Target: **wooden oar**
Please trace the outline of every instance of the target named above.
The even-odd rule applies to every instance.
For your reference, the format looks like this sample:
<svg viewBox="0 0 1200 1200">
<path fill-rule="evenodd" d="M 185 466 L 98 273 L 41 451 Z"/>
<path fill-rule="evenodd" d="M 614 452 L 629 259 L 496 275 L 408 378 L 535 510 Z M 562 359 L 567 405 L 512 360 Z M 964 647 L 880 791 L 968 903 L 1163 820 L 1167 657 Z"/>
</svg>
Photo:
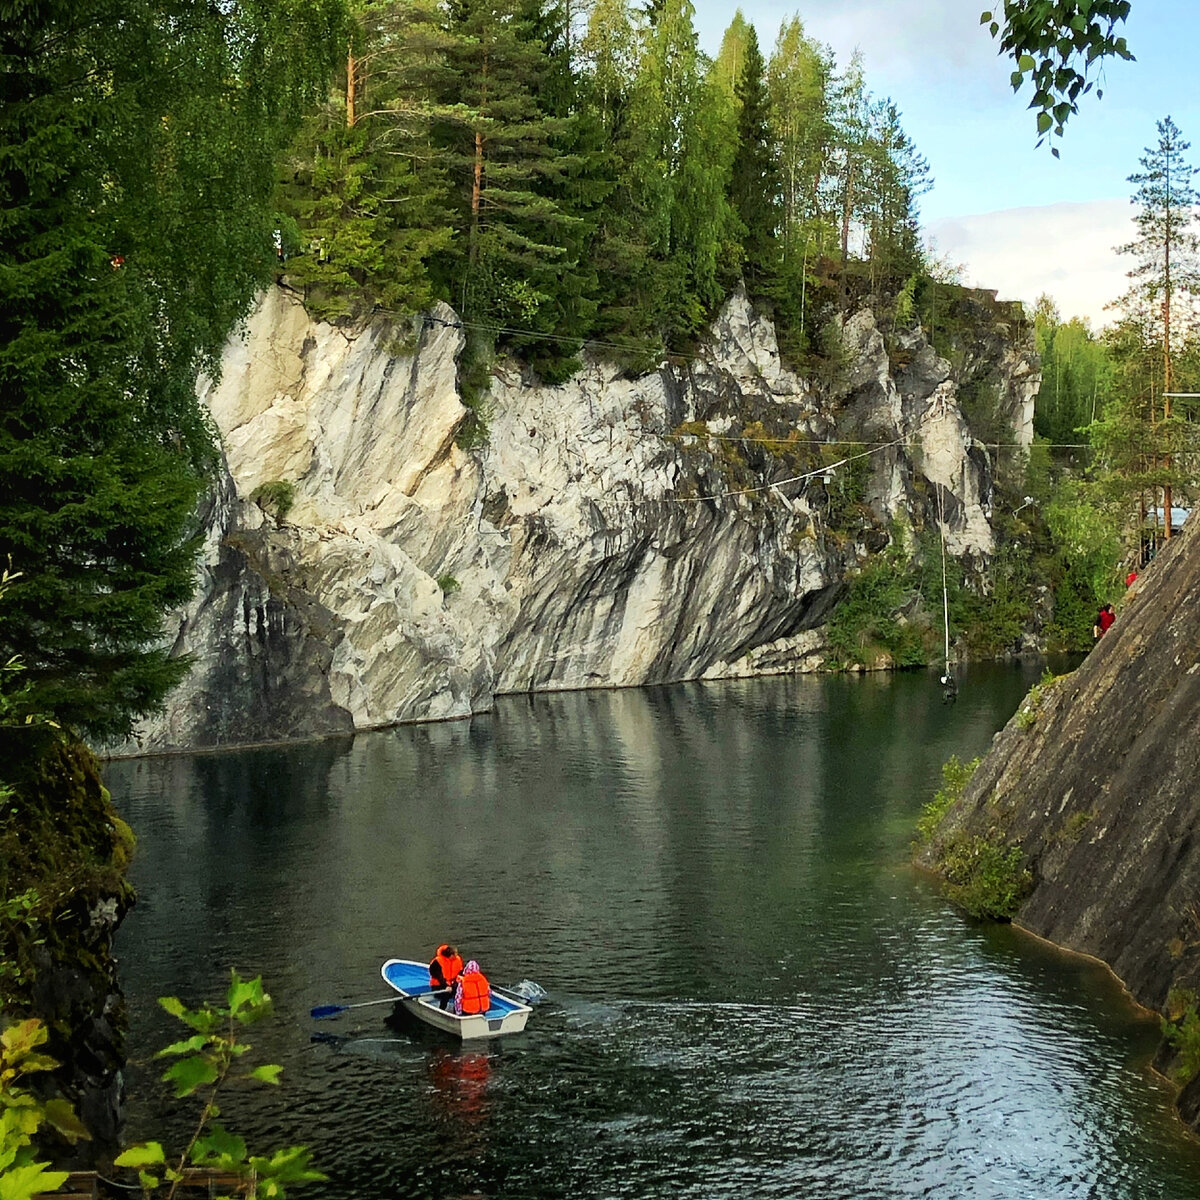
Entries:
<svg viewBox="0 0 1200 1200">
<path fill-rule="evenodd" d="M 342 1005 L 327 1005 L 314 1007 L 310 1011 L 310 1016 L 314 1019 L 323 1019 L 334 1016 L 349 1010 L 368 1006 L 389 1003 L 396 1003 L 403 999 L 426 995 L 445 995 L 448 989 L 430 990 L 413 993 L 398 991 L 396 995 L 385 999 Z"/>
</svg>

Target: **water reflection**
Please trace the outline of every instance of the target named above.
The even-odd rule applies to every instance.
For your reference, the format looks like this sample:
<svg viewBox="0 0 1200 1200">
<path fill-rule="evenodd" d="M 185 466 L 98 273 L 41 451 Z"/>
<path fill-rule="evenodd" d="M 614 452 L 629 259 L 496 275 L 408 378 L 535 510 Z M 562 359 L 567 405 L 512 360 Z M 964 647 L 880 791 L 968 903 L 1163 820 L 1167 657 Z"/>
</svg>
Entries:
<svg viewBox="0 0 1200 1200">
<path fill-rule="evenodd" d="M 931 676 L 778 680 L 510 699 L 480 721 L 401 729 L 330 745 L 111 766 L 107 782 L 142 840 L 134 877 L 143 898 L 120 935 L 136 1039 L 159 1045 L 175 1035 L 152 1004 L 154 995 L 213 996 L 229 966 L 265 975 L 283 1022 L 261 1035 L 265 1054 L 286 1066 L 283 1094 L 244 1102 L 240 1115 L 278 1142 L 311 1142 L 337 1197 L 764 1196 L 896 1196 L 1200 1198 L 1200 1157 L 1170 1117 L 1165 1089 L 1145 1071 L 1156 1029 L 1138 1018 L 1105 972 L 1008 931 L 964 923 L 906 864 L 913 824 L 947 757 L 981 753 L 1041 667 L 973 670 L 950 706 Z M 310 1043 L 309 1007 L 380 995 L 379 965 L 390 955 L 423 958 L 449 937 L 498 984 L 531 978 L 550 991 L 524 1035 L 477 1047 L 448 1043 L 431 1029 L 383 1025 L 384 1007 L 353 1010 L 337 1021 L 335 1042 Z M 159 1094 L 135 1068 L 136 1117 L 150 1131 Z"/>
</svg>

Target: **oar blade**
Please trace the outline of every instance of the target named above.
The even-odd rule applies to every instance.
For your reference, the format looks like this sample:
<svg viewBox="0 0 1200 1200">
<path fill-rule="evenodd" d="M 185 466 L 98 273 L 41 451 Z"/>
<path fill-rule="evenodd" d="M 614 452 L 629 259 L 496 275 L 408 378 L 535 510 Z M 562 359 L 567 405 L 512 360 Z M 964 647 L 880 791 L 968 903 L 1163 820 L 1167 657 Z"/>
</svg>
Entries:
<svg viewBox="0 0 1200 1200">
<path fill-rule="evenodd" d="M 310 1016 L 314 1019 L 323 1019 L 337 1015 L 346 1011 L 349 1006 L 343 1005 L 325 1005 L 315 1007 L 311 1009 Z"/>
</svg>

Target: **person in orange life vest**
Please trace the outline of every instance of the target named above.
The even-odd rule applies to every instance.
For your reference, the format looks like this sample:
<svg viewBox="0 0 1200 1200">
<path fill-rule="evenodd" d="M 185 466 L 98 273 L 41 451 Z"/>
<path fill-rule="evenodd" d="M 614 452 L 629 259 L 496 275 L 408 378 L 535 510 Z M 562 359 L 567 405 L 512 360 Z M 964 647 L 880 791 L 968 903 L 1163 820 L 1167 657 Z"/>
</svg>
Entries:
<svg viewBox="0 0 1200 1200">
<path fill-rule="evenodd" d="M 459 979 L 454 998 L 455 1013 L 461 1015 L 472 1015 L 486 1012 L 490 1006 L 490 986 L 480 970 L 476 960 L 471 960 L 466 965 Z"/>
<path fill-rule="evenodd" d="M 430 987 L 436 991 L 442 992 L 440 1004 L 443 1009 L 447 1008 L 463 968 L 463 961 L 456 948 L 450 944 L 443 944 L 438 947 L 434 957 L 429 963 Z"/>
<path fill-rule="evenodd" d="M 1105 634 L 1115 621 L 1115 615 L 1112 603 L 1103 605 L 1099 611 L 1093 631 L 1094 637 L 1097 641 Z"/>
</svg>

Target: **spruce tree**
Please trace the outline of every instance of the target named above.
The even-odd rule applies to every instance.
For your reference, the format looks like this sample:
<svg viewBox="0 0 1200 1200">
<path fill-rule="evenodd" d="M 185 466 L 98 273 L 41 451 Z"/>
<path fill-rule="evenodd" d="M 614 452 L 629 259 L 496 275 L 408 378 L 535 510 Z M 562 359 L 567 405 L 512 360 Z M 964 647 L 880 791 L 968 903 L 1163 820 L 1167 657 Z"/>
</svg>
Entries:
<svg viewBox="0 0 1200 1200">
<path fill-rule="evenodd" d="M 769 125 L 769 108 L 765 80 L 765 66 L 754 27 L 749 25 L 745 38 L 743 61 L 735 92 L 739 104 L 737 120 L 737 150 L 733 161 L 729 188 L 731 205 L 741 224 L 743 269 L 747 286 L 753 291 L 762 291 L 775 279 L 777 272 L 777 251 L 776 234 L 779 217 L 779 189 L 777 163 Z"/>
<path fill-rule="evenodd" d="M 639 27 L 627 0 L 596 0 L 581 45 L 585 65 L 582 99 L 598 125 L 593 176 L 598 191 L 587 257 L 596 274 L 595 293 L 599 304 L 594 327 L 613 357 L 635 371 L 651 368 L 661 350 L 661 333 L 654 301 L 655 263 L 653 259 L 650 212 L 657 189 L 642 187 L 645 180 L 655 181 L 654 155 L 637 117 L 633 95 L 639 60 Z"/>
<path fill-rule="evenodd" d="M 274 261 L 270 202 L 274 163 L 292 101 L 309 93 L 301 63 L 314 63 L 318 41 L 338 23 L 320 4 L 261 5 L 253 15 L 203 5 L 165 14 L 158 5 L 107 0 L 49 0 L 11 11 L 0 31 L 0 395 L 0 563 L 15 574 L 0 606 L 0 662 L 19 657 L 28 684 L 19 705 L 96 736 L 124 735 L 136 717 L 153 709 L 187 667 L 162 647 L 164 611 L 191 594 L 196 543 L 195 503 L 213 451 L 193 393 L 196 370 L 213 364 L 231 322 L 243 313 Z M 299 39 L 298 58 L 287 58 L 293 37 Z"/>
</svg>

